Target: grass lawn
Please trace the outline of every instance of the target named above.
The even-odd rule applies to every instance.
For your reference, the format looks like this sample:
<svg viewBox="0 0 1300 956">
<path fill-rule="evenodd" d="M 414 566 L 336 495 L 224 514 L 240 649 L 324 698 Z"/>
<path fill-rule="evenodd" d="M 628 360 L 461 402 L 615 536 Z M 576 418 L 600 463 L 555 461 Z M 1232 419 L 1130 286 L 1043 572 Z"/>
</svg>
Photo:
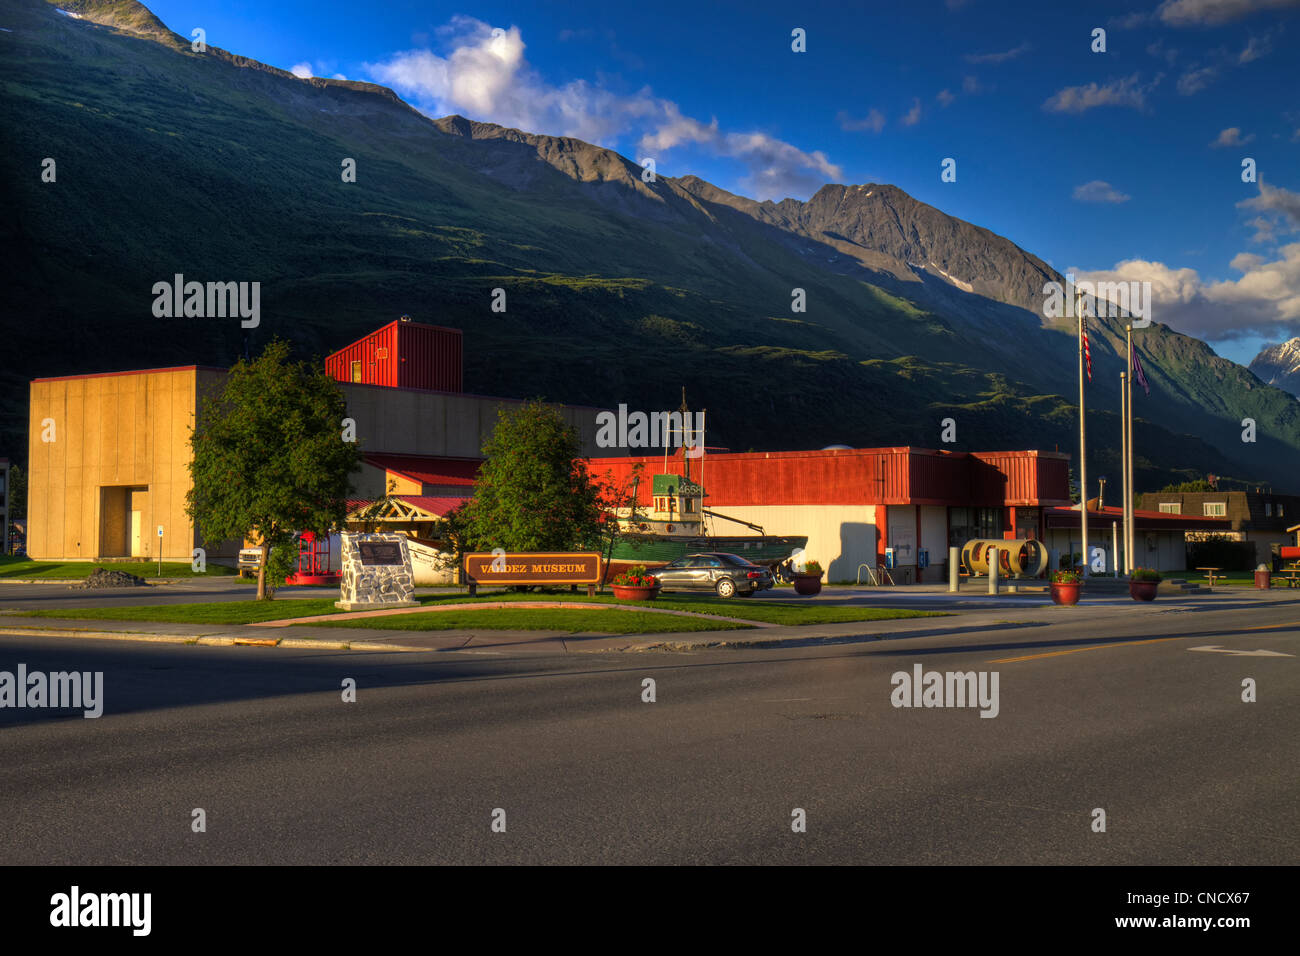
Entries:
<svg viewBox="0 0 1300 956">
<path fill-rule="evenodd" d="M 710 595 L 694 595 L 686 593 L 671 593 L 651 602 L 645 602 L 645 606 L 673 610 L 680 610 L 790 626 L 861 621 L 872 621 L 932 616 L 943 616 L 945 612 L 924 611 L 890 608 L 832 606 L 814 602 L 778 602 L 767 599 L 743 599 L 722 600 Z M 589 603 L 634 604 L 620 601 L 609 594 L 587 597 L 585 593 L 572 593 L 565 591 L 530 592 L 503 591 L 487 594 L 481 591 L 476 599 L 462 594 L 440 595 L 423 599 L 423 604 L 470 603 L 481 601 L 541 601 L 548 600 Z"/>
<path fill-rule="evenodd" d="M 333 605 L 335 597 L 316 599 L 289 599 L 270 601 L 238 601 L 183 604 L 47 610 L 24 612 L 23 616 L 48 618 L 233 625 L 339 612 Z"/>
<path fill-rule="evenodd" d="M 520 629 L 531 626 L 560 630 L 570 629 L 568 623 L 557 627 L 553 622 L 562 616 L 566 622 L 581 614 L 583 622 L 574 624 L 572 630 L 604 630 L 615 633 L 636 633 L 645 629 L 622 620 L 652 618 L 661 631 L 713 629 L 724 622 L 628 612 L 535 609 L 537 614 L 552 615 L 546 624 L 519 624 L 535 611 L 521 608 L 411 615 L 337 622 L 341 626 L 431 630 L 467 627 Z M 30 611 L 23 616 L 75 619 L 230 625 L 340 613 L 334 606 L 334 595 L 320 598 L 239 601 Z M 709 596 L 673 595 L 646 605 L 783 625 L 798 625 L 943 616 L 943 612 L 857 607 L 840 607 L 811 602 L 795 603 L 740 599 L 725 601 Z M 422 598 L 422 604 L 433 606 L 441 604 L 530 601 L 565 601 L 602 604 L 619 603 L 612 595 L 587 596 L 566 591 L 536 592 L 482 592 L 474 599 L 462 594 L 445 594 Z M 586 622 L 590 620 L 604 622 L 598 627 Z M 418 624 L 387 623 L 410 620 Z"/>
<path fill-rule="evenodd" d="M 101 564 L 93 562 L 63 562 L 35 561 L 19 556 L 0 556 L 0 578 L 68 580 L 84 579 L 98 567 L 122 571 L 145 578 L 159 578 L 158 562 L 116 562 Z M 236 569 L 210 564 L 204 574 L 194 572 L 190 563 L 173 563 L 163 562 L 161 577 L 176 577 L 229 576 L 237 573 Z"/>
<path fill-rule="evenodd" d="M 585 632 L 615 634 L 629 634 L 753 629 L 751 625 L 700 618 L 642 612 L 622 612 L 606 610 L 504 608 L 491 610 L 420 613 L 354 620 L 320 622 L 309 626 L 411 631 L 460 630 L 551 630 L 572 633 Z"/>
</svg>

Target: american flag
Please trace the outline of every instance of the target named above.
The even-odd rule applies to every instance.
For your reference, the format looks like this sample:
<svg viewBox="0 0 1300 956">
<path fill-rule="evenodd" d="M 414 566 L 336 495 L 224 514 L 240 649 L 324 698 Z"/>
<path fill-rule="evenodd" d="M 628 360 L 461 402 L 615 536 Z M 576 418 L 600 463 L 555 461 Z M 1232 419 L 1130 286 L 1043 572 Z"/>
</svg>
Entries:
<svg viewBox="0 0 1300 956">
<path fill-rule="evenodd" d="M 1143 387 L 1145 393 L 1149 396 L 1150 392 L 1149 384 L 1145 375 L 1136 347 L 1131 347 L 1132 363 L 1132 369 L 1136 382 Z"/>
<path fill-rule="evenodd" d="M 1081 329 L 1081 340 L 1085 358 L 1088 382 L 1091 382 L 1092 370 L 1088 332 L 1087 316 L 1080 315 Z"/>
</svg>

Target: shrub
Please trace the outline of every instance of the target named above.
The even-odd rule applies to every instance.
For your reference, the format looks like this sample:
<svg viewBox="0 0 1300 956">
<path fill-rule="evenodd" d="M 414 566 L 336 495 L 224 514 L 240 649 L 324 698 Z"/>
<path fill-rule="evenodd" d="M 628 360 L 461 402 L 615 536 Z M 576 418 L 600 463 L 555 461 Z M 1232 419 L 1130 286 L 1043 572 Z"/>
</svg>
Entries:
<svg viewBox="0 0 1300 956">
<path fill-rule="evenodd" d="M 806 563 L 803 571 L 799 573 L 816 575 L 820 576 L 823 572 L 823 568 L 818 561 L 813 560 Z"/>
<path fill-rule="evenodd" d="M 1059 570 L 1052 573 L 1052 583 L 1057 584 L 1078 584 L 1081 580 L 1081 574 L 1072 570 Z"/>
<path fill-rule="evenodd" d="M 1140 568 L 1135 568 L 1130 575 L 1130 581 L 1159 583 L 1162 579 L 1161 575 L 1154 569 Z"/>
</svg>

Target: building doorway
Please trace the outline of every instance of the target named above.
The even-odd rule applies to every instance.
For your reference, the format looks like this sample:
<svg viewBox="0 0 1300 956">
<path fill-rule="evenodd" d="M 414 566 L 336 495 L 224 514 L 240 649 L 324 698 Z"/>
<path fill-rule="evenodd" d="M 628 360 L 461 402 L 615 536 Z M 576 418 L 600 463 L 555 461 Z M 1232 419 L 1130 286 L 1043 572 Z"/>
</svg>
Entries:
<svg viewBox="0 0 1300 956">
<path fill-rule="evenodd" d="M 149 514 L 149 490 L 147 486 L 102 486 L 100 490 L 100 545 L 96 552 L 98 557 L 149 557 L 150 539 L 147 533 Z"/>
</svg>

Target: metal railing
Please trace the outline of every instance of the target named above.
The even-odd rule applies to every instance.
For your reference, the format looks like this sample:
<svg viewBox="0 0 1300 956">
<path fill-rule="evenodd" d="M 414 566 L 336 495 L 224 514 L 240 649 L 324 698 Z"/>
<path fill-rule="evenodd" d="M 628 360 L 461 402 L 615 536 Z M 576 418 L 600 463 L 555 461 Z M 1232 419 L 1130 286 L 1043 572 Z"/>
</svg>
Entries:
<svg viewBox="0 0 1300 956">
<path fill-rule="evenodd" d="M 888 571 L 883 565 L 878 565 L 873 569 L 868 563 L 861 563 L 857 569 L 857 584 L 861 586 L 862 582 L 861 577 L 863 568 L 866 568 L 872 585 L 878 587 L 883 586 L 879 583 L 882 576 L 892 587 L 896 585 Z"/>
</svg>

